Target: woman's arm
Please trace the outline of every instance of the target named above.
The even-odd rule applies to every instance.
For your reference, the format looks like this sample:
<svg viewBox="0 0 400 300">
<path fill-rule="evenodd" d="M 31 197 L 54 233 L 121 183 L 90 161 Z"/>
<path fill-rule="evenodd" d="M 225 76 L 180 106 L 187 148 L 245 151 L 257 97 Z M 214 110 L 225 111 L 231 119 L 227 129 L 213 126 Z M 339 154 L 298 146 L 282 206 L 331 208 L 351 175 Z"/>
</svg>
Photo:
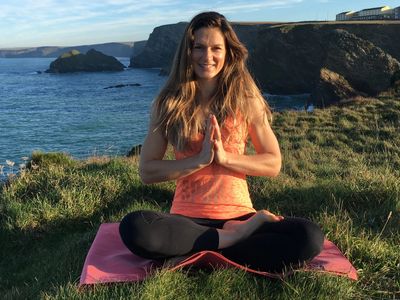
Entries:
<svg viewBox="0 0 400 300">
<path fill-rule="evenodd" d="M 152 116 L 150 123 L 149 130 L 141 150 L 139 165 L 139 169 L 140 177 L 143 183 L 147 184 L 172 180 L 175 180 L 193 173 L 196 171 L 201 169 L 208 165 L 213 161 L 214 155 L 212 140 L 213 126 L 211 125 L 209 120 L 201 152 L 194 156 L 179 160 L 163 160 L 168 144 L 167 140 L 161 132 L 160 128 L 156 128 L 154 119 Z"/>
<path fill-rule="evenodd" d="M 215 117 L 211 120 L 214 127 L 214 136 L 215 138 L 214 143 L 215 161 L 228 169 L 248 175 L 259 176 L 276 176 L 279 174 L 281 166 L 281 155 L 278 142 L 269 124 L 263 105 L 257 99 L 250 102 L 252 106 L 251 111 L 254 112 L 250 115 L 249 134 L 257 154 L 252 155 L 243 155 L 226 152 L 223 147 L 220 128 Z"/>
</svg>

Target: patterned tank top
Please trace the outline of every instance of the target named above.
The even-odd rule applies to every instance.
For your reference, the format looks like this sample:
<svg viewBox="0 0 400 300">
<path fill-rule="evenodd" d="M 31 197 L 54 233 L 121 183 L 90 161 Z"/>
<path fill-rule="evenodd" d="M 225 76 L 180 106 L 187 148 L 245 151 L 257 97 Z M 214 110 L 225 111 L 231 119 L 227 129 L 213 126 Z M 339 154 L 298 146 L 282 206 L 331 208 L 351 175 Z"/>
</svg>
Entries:
<svg viewBox="0 0 400 300">
<path fill-rule="evenodd" d="M 233 218 L 250 213 L 255 212 L 250 197 L 245 174 L 239 173 L 228 169 L 213 162 L 212 164 L 190 175 L 177 180 L 177 184 L 172 206 L 170 212 L 196 218 L 223 219 Z M 228 152 L 244 155 L 247 137 L 247 131 L 244 126 L 234 123 L 232 118 L 228 118 L 221 130 L 222 138 L 224 149 Z M 204 136 L 200 134 L 190 142 L 189 150 L 180 152 L 174 149 L 176 159 L 178 160 L 198 154 L 201 150 Z"/>
</svg>

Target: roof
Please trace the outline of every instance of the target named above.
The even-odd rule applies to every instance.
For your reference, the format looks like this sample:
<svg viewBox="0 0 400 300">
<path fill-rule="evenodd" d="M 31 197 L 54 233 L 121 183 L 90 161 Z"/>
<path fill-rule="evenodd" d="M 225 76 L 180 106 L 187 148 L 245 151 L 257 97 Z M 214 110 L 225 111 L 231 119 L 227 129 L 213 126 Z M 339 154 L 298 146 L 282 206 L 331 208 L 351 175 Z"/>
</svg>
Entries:
<svg viewBox="0 0 400 300">
<path fill-rule="evenodd" d="M 380 7 L 371 8 L 360 10 L 363 11 L 376 10 L 380 10 L 387 7 L 390 8 L 387 6 L 382 6 Z"/>
</svg>

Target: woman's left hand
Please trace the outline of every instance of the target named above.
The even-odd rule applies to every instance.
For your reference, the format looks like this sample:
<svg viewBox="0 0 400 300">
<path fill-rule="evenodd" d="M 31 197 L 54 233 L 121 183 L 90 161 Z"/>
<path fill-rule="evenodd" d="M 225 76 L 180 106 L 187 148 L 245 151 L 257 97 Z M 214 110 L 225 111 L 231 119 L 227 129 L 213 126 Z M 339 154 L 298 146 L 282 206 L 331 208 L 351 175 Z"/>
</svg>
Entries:
<svg viewBox="0 0 400 300">
<path fill-rule="evenodd" d="M 211 124 L 214 128 L 214 135 L 213 133 L 214 139 L 214 161 L 219 164 L 222 165 L 226 164 L 227 158 L 227 154 L 224 149 L 222 139 L 221 131 L 217 120 L 215 116 L 216 115 L 213 115 L 211 120 Z"/>
</svg>

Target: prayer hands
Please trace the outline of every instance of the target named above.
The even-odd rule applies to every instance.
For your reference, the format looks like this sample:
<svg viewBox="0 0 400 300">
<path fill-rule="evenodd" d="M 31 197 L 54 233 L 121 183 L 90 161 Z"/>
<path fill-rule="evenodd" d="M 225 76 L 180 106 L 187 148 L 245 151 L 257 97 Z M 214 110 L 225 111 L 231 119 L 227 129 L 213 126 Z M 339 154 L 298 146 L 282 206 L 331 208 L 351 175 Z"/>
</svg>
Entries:
<svg viewBox="0 0 400 300">
<path fill-rule="evenodd" d="M 211 114 L 207 120 L 206 126 L 206 130 L 202 146 L 202 149 L 199 155 L 200 161 L 201 164 L 208 165 L 212 163 L 214 159 L 214 127 L 212 123 L 212 117 Z"/>
<path fill-rule="evenodd" d="M 211 113 L 207 120 L 206 129 L 204 140 L 202 145 L 202 149 L 199 155 L 200 160 L 201 164 L 208 165 L 214 161 L 218 164 L 222 165 L 226 162 L 227 158 L 227 154 L 224 149 L 222 139 L 221 130 L 218 123 L 217 118 L 213 115 Z"/>
<path fill-rule="evenodd" d="M 222 165 L 226 162 L 227 158 L 226 153 L 223 146 L 221 131 L 217 120 L 215 116 L 216 115 L 210 115 L 211 123 L 211 125 L 213 129 L 213 140 L 214 158 L 215 162 L 221 165 Z"/>
</svg>

